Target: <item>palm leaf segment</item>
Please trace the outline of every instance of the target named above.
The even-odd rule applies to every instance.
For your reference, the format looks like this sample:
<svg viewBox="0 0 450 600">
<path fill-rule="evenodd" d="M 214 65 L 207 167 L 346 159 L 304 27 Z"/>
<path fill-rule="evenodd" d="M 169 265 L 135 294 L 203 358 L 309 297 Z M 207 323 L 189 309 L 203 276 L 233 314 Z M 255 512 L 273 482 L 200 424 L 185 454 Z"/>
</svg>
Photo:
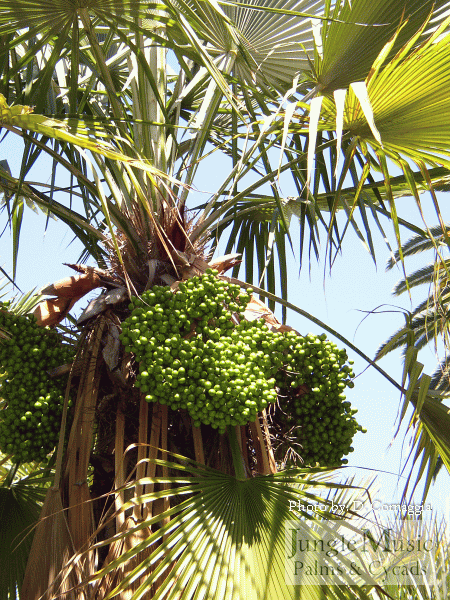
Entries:
<svg viewBox="0 0 450 600">
<path fill-rule="evenodd" d="M 311 27 L 311 17 L 323 15 L 323 2 L 316 0 L 298 0 L 266 2 L 262 0 L 253 0 L 247 3 L 224 4 L 222 8 L 235 27 L 240 41 L 240 51 L 235 61 L 234 72 L 238 83 L 254 84 L 258 83 L 283 90 L 290 87 L 295 76 L 302 73 L 302 79 L 306 80 L 311 68 L 310 60 L 314 52 L 314 43 Z"/>
<path fill-rule="evenodd" d="M 318 86 L 324 93 L 331 94 L 335 89 L 348 88 L 352 82 L 365 80 L 382 47 L 395 35 L 394 46 L 390 49 L 391 55 L 397 51 L 416 34 L 432 11 L 434 15 L 433 27 L 445 18 L 448 1 L 432 2 L 420 2 L 420 0 L 411 0 L 403 4 L 394 3 L 389 0 L 382 0 L 376 3 L 360 2 L 355 3 L 339 0 L 326 14 L 336 20 L 324 24 L 322 33 L 323 43 L 323 57 L 318 56 L 316 65 Z M 401 22 L 404 26 L 398 31 Z M 430 24 L 428 31 L 433 28 Z"/>
<path fill-rule="evenodd" d="M 418 162 L 422 160 L 434 164 L 439 163 L 447 165 L 447 147 L 443 141 L 448 133 L 446 117 L 450 108 L 444 89 L 449 84 L 446 76 L 450 50 L 450 43 L 447 35 L 438 41 L 433 37 L 407 55 L 403 52 L 384 67 L 374 72 L 367 79 L 367 89 L 373 111 L 374 119 L 381 138 L 381 144 L 376 142 L 368 124 L 362 108 L 355 94 L 351 90 L 348 96 L 344 113 L 344 128 L 372 144 L 378 150 L 387 152 L 389 156 L 398 158 L 401 153 Z M 431 98 L 426 93 L 431 87 L 435 92 Z M 397 78 L 397 85 L 392 86 L 394 71 Z M 425 70 L 430 78 L 424 78 Z"/>
<path fill-rule="evenodd" d="M 163 177 L 165 175 L 142 161 L 135 160 L 118 151 L 111 143 L 113 136 L 94 122 L 90 123 L 77 119 L 57 120 L 33 113 L 32 107 L 19 105 L 8 106 L 4 96 L 0 93 L 0 124 L 6 128 L 28 130 L 49 138 L 81 147 L 91 152 L 98 153 L 112 160 L 123 161 Z"/>
</svg>

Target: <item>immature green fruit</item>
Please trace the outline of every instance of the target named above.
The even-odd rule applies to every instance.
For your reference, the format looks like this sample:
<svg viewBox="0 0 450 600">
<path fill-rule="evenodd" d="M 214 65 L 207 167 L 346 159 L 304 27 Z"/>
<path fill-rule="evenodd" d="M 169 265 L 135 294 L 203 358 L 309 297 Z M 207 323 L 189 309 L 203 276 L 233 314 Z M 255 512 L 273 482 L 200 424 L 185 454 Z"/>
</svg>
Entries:
<svg viewBox="0 0 450 600">
<path fill-rule="evenodd" d="M 32 315 L 19 316 L 8 313 L 0 307 L 0 327 L 9 333 L 10 338 L 0 340 L 0 368 L 3 372 L 0 394 L 6 404 L 1 413 L 0 428 L 0 451 L 13 455 L 13 459 L 18 462 L 28 462 L 45 459 L 57 444 L 66 383 L 64 378 L 50 379 L 46 371 L 72 360 L 73 351 L 70 347 L 62 345 L 59 336 L 55 331 L 38 327 L 35 319 Z"/>
<path fill-rule="evenodd" d="M 156 286 L 131 302 L 132 313 L 122 324 L 121 342 L 127 346 L 131 343 L 140 368 L 135 385 L 145 393 L 147 401 L 166 404 L 175 410 L 181 408 L 187 410 L 196 424 L 205 423 L 223 433 L 228 425 L 242 425 L 255 420 L 257 413 L 270 404 L 279 400 L 287 429 L 297 426 L 297 441 L 306 464 L 340 464 L 351 439 L 361 427 L 355 421 L 341 391 L 351 383 L 352 371 L 346 363 L 348 355 L 326 339 L 326 334 L 301 336 L 293 332 L 284 334 L 270 331 L 263 321 L 233 320 L 233 313 L 242 314 L 250 299 L 250 294 L 240 294 L 240 288 L 216 277 L 217 273 L 210 270 L 203 275 L 180 283 L 177 293 L 165 287 Z"/>
</svg>

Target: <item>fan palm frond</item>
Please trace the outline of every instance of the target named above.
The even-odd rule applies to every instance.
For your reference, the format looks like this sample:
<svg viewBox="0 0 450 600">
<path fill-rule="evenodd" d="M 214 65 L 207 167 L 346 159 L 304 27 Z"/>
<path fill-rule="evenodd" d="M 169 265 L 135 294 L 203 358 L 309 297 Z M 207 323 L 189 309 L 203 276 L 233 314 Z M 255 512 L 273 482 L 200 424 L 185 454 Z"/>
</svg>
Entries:
<svg viewBox="0 0 450 600">
<path fill-rule="evenodd" d="M 184 457 L 177 456 L 184 464 L 177 462 L 157 461 L 161 466 L 165 465 L 181 476 L 166 478 L 172 487 L 164 494 L 180 499 L 176 507 L 140 522 L 126 532 L 120 532 L 93 547 L 99 548 L 118 542 L 147 529 L 158 523 L 161 527 L 141 542 L 111 561 L 93 577 L 104 598 L 113 598 L 135 581 L 133 600 L 144 598 L 157 580 L 161 582 L 154 598 L 185 599 L 197 597 L 200 590 L 204 598 L 217 598 L 217 594 L 232 598 L 242 598 L 243 593 L 250 598 L 323 598 L 321 588 L 311 585 L 315 578 L 305 575 L 301 586 L 288 585 L 286 577 L 286 555 L 285 524 L 289 524 L 315 539 L 321 539 L 319 517 L 332 518 L 331 502 L 320 495 L 320 490 L 336 491 L 351 488 L 350 484 L 332 484 L 327 475 L 319 470 L 291 470 L 273 475 L 242 480 L 194 463 L 187 463 Z M 138 562 L 114 589 L 104 587 L 109 574 L 137 558 Z M 137 503 L 149 507 L 161 496 L 161 492 L 151 492 L 121 506 L 120 513 L 128 511 Z M 355 598 L 349 587 L 342 591 L 330 585 L 328 593 L 330 598 Z M 161 482 L 160 478 L 153 480 L 148 478 L 125 485 L 125 489 Z M 368 586 L 377 584 L 369 577 L 362 575 L 361 583 Z M 357 598 L 370 598 L 363 589 L 359 588 Z M 203 575 L 205 569 L 208 573 L 207 581 Z"/>
<path fill-rule="evenodd" d="M 3 462 L 0 468 L 0 517 L 2 541 L 0 553 L 0 600 L 14 600 L 17 596 L 17 592 L 21 587 L 33 538 L 34 527 L 38 519 L 45 496 L 46 490 L 51 480 L 46 472 L 38 469 L 34 470 L 15 464 Z"/>
</svg>

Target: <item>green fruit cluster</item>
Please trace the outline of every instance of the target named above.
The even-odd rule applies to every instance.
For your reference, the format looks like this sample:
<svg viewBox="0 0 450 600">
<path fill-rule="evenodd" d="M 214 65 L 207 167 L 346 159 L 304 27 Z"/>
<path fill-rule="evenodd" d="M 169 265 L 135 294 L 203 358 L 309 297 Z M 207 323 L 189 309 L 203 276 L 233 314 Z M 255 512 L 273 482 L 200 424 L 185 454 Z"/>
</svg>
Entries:
<svg viewBox="0 0 450 600">
<path fill-rule="evenodd" d="M 0 360 L 1 382 L 0 393 L 4 406 L 0 413 L 0 449 L 3 453 L 13 455 L 16 462 L 28 462 L 42 460 L 53 450 L 58 440 L 67 378 L 50 378 L 46 371 L 73 360 L 73 350 L 68 346 L 63 346 L 56 331 L 39 327 L 33 315 L 17 316 L 6 311 L 6 306 L 0 307 L 0 328 L 7 332 L 9 339 L 0 339 Z"/>
<path fill-rule="evenodd" d="M 240 287 L 217 278 L 215 270 L 208 270 L 203 277 L 194 277 L 180 285 L 176 294 L 166 287 L 155 286 L 139 298 L 134 298 L 130 307 L 131 315 L 122 325 L 121 340 L 127 350 L 134 353 L 140 366 L 135 385 L 145 394 L 147 401 L 169 405 L 173 409 L 187 409 L 196 426 L 207 423 L 223 433 L 228 425 L 242 425 L 256 418 L 257 412 L 276 400 L 275 379 L 266 376 L 271 362 L 266 355 L 257 348 L 257 340 L 262 334 L 262 323 L 249 330 L 247 321 L 240 322 L 233 315 L 242 315 L 252 294 L 241 292 Z"/>
<path fill-rule="evenodd" d="M 346 386 L 353 387 L 351 366 L 346 365 L 347 357 L 345 350 L 338 350 L 324 335 L 317 337 L 311 334 L 303 338 L 293 331 L 286 334 L 270 331 L 263 320 L 253 321 L 240 320 L 250 299 L 251 293 L 242 293 L 240 287 L 217 278 L 217 271 L 209 270 L 201 277 L 195 277 L 179 285 L 178 292 L 166 287 L 155 286 L 140 297 L 134 297 L 129 307 L 131 314 L 122 324 L 121 340 L 127 352 L 133 352 L 139 364 L 135 385 L 144 393 L 147 401 L 166 404 L 175 410 L 180 408 L 188 411 L 196 425 L 208 424 L 222 432 L 230 425 L 242 425 L 255 420 L 259 411 L 279 399 L 285 427 L 294 429 L 301 455 L 306 464 L 343 464 L 342 457 L 351 450 L 350 444 L 353 436 L 361 427 L 356 423 L 350 406 L 342 392 Z"/>
<path fill-rule="evenodd" d="M 302 337 L 292 332 L 285 336 L 290 342 L 286 349 L 286 362 L 278 372 L 276 378 L 283 415 L 282 419 L 288 428 L 292 428 L 294 440 L 300 449 L 298 452 L 306 465 L 337 466 L 349 462 L 344 457 L 353 451 L 351 444 L 356 431 L 366 432 L 352 416 L 358 412 L 352 408 L 344 393 L 345 387 L 354 388 L 352 367 L 353 361 L 347 361 L 347 351 L 338 349 L 336 345 L 327 339 L 325 334 L 318 336 L 312 334 Z"/>
</svg>

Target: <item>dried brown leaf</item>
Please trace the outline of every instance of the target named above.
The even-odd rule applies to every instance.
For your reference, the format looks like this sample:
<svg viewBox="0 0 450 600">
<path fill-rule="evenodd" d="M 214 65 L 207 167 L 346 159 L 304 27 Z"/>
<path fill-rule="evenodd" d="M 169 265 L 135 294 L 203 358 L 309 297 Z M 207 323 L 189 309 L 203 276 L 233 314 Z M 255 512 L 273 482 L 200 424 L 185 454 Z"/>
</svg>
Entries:
<svg viewBox="0 0 450 600">
<path fill-rule="evenodd" d="M 223 256 L 213 259 L 209 262 L 209 268 L 215 268 L 220 274 L 228 270 L 236 265 L 241 263 L 243 261 L 240 260 L 241 254 L 228 254 Z"/>
<path fill-rule="evenodd" d="M 85 593 L 76 592 L 72 590 L 81 580 L 81 574 L 77 568 L 72 569 L 63 581 L 60 575 L 68 562 L 73 555 L 74 551 L 73 543 L 69 531 L 66 516 L 63 508 L 59 489 L 52 488 L 48 490 L 35 533 L 28 561 L 20 596 L 21 600 L 53 600 L 56 594 L 65 594 L 61 596 L 66 600 L 85 600 Z"/>
<path fill-rule="evenodd" d="M 33 313 L 36 318 L 38 326 L 44 327 L 47 326 L 52 327 L 56 325 L 66 317 L 70 310 L 79 298 L 80 297 L 61 297 L 42 301 L 36 308 Z"/>
<path fill-rule="evenodd" d="M 83 274 L 64 278 L 52 284 L 41 290 L 41 294 L 46 295 L 53 295 L 59 297 L 71 298 L 76 297 L 80 297 L 102 285 L 101 279 L 94 273 L 89 274 Z"/>
<path fill-rule="evenodd" d="M 97 600 L 103 600 L 108 594 L 113 589 L 122 582 L 124 578 L 156 549 L 151 546 L 140 552 L 129 561 L 120 567 L 107 574 L 97 583 L 93 597 Z M 148 528 L 144 528 L 127 535 L 127 536 L 112 543 L 104 566 L 117 559 L 128 551 L 144 541 L 152 534 Z M 130 600 L 133 594 L 146 579 L 149 573 L 145 573 L 140 577 L 134 580 L 130 585 L 128 589 L 121 592 L 115 597 L 119 600 Z M 122 526 L 120 531 L 127 531 L 139 525 L 139 521 L 132 517 L 128 517 Z M 144 598 L 150 598 L 147 594 Z"/>
<path fill-rule="evenodd" d="M 119 339 L 120 331 L 118 326 L 112 323 L 108 323 L 108 329 L 106 335 L 106 342 L 102 352 L 103 357 L 109 369 L 112 371 L 118 366 L 119 362 L 121 344 Z"/>
</svg>

